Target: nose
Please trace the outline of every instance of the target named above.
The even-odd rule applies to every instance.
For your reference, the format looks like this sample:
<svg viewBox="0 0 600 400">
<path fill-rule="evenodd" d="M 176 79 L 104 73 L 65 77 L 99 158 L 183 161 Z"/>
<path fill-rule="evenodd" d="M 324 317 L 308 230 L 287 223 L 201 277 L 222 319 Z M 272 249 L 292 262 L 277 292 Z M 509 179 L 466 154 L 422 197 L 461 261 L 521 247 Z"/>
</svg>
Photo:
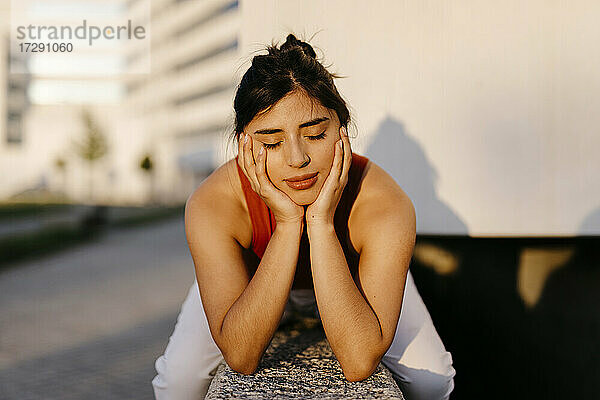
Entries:
<svg viewBox="0 0 600 400">
<path fill-rule="evenodd" d="M 297 139 L 288 142 L 289 144 L 286 155 L 287 159 L 288 165 L 294 168 L 300 168 L 304 167 L 310 163 L 310 159 L 309 155 L 305 152 L 304 145 Z"/>
</svg>

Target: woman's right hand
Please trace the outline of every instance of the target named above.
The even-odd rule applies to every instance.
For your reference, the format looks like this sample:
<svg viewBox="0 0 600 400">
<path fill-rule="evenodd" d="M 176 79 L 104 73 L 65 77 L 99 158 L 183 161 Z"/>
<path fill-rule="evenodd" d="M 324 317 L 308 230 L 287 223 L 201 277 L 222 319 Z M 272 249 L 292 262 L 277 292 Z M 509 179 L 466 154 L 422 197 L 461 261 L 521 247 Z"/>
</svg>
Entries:
<svg viewBox="0 0 600 400">
<path fill-rule="evenodd" d="M 252 188 L 262 199 L 274 215 L 277 224 L 292 223 L 302 223 L 304 218 L 304 208 L 300 205 L 296 204 L 288 195 L 274 186 L 267 176 L 266 171 L 266 151 L 263 145 L 260 143 L 260 150 L 256 162 L 254 160 L 252 149 L 253 140 L 248 135 L 244 134 L 240 139 L 238 145 L 238 164 L 248 179 Z"/>
</svg>

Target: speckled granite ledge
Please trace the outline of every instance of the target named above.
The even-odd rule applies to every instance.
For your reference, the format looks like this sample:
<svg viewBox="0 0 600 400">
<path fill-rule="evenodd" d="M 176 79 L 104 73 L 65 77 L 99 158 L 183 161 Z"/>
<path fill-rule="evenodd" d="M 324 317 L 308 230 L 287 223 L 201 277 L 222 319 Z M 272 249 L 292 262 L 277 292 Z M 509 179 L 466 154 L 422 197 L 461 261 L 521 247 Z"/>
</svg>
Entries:
<svg viewBox="0 0 600 400">
<path fill-rule="evenodd" d="M 373 375 L 361 382 L 349 382 L 344 378 L 341 368 L 330 347 L 319 319 L 300 317 L 287 324 L 280 326 L 254 375 L 245 375 L 235 372 L 224 362 L 219 366 L 207 393 L 206 400 L 225 399 L 262 399 L 266 398 L 291 399 L 391 399 L 403 400 L 402 393 L 392 377 L 391 372 L 381 363 Z"/>
</svg>

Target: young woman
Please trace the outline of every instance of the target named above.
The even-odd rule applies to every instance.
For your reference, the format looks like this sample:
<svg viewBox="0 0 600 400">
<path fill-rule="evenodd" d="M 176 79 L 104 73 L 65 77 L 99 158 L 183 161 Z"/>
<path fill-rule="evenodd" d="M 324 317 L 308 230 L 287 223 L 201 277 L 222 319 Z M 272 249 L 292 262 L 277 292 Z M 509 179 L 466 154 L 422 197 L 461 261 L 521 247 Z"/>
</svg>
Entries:
<svg viewBox="0 0 600 400">
<path fill-rule="evenodd" d="M 153 381 L 156 399 L 203 399 L 219 363 L 224 359 L 236 371 L 248 375 L 255 371 L 278 326 L 295 310 L 319 317 L 331 347 L 348 381 L 359 381 L 371 376 L 380 361 L 390 369 L 408 400 L 448 398 L 454 386 L 452 360 L 439 337 L 408 270 L 415 239 L 415 213 L 410 199 L 386 172 L 363 156 L 352 153 L 347 131 L 351 115 L 333 83 L 333 77 L 317 59 L 311 46 L 290 34 L 282 47 L 268 46 L 268 54 L 256 56 L 241 81 L 235 97 L 235 138 L 238 144 L 238 155 L 211 174 L 187 200 L 185 216 L 186 235 L 196 270 L 196 283 L 191 287 L 164 355 L 156 361 L 157 375 Z"/>
</svg>

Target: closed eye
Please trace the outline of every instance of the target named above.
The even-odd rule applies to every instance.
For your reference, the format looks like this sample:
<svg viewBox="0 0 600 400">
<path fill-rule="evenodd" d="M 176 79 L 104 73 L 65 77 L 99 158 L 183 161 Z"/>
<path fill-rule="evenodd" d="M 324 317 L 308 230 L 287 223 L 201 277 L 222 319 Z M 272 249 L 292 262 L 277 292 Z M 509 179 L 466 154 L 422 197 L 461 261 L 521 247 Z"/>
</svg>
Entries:
<svg viewBox="0 0 600 400">
<path fill-rule="evenodd" d="M 315 136 L 306 136 L 307 139 L 312 140 L 320 140 L 325 138 L 327 136 L 326 135 L 325 131 L 320 134 Z M 278 147 L 283 142 L 278 142 L 273 144 L 263 143 L 263 146 L 267 149 L 274 149 Z"/>
<path fill-rule="evenodd" d="M 279 146 L 281 142 L 278 142 L 273 144 L 263 143 L 263 146 L 267 149 L 273 149 Z"/>
<path fill-rule="evenodd" d="M 315 136 L 308 136 L 306 137 L 310 140 L 320 140 L 325 138 L 326 136 L 326 135 L 325 131 L 320 134 Z"/>
</svg>

